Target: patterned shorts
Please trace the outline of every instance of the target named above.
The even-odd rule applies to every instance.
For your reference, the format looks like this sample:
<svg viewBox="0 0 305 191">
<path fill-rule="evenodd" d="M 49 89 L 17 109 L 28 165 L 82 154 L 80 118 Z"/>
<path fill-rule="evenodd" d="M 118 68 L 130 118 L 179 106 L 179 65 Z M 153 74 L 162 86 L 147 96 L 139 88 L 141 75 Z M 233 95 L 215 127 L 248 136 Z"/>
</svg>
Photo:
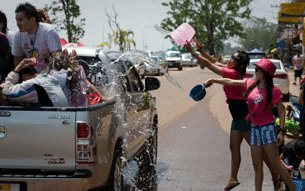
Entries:
<svg viewBox="0 0 305 191">
<path fill-rule="evenodd" d="M 256 127 L 256 126 L 252 124 L 251 126 L 251 130 L 250 145 L 257 146 L 263 146 L 268 144 L 273 143 L 277 141 L 277 133 L 274 121 L 270 123 L 263 126 Z"/>
</svg>

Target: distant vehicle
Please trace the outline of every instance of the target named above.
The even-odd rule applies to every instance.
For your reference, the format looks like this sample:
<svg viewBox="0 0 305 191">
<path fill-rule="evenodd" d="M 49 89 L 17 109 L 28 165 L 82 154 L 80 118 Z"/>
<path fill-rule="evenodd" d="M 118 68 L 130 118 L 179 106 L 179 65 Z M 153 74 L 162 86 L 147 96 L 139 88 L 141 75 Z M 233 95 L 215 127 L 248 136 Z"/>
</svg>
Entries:
<svg viewBox="0 0 305 191">
<path fill-rule="evenodd" d="M 153 55 L 149 57 L 152 59 L 158 64 L 163 67 L 166 72 L 168 72 L 168 66 L 169 68 L 168 64 L 169 65 L 164 56 L 160 55 Z M 160 73 L 163 75 L 164 75 L 164 73 L 161 69 Z"/>
<path fill-rule="evenodd" d="M 196 66 L 196 62 L 195 60 L 190 53 L 186 53 L 182 54 L 182 65 L 184 66 L 188 66 L 192 67 Z"/>
<path fill-rule="evenodd" d="M 231 59 L 231 55 L 226 55 L 223 57 L 223 61 L 221 62 L 226 63 Z"/>
<path fill-rule="evenodd" d="M 178 70 L 182 70 L 183 69 L 182 66 L 182 59 L 179 51 L 167 51 L 165 54 L 166 61 L 169 63 L 169 68 L 178 68 Z"/>
<path fill-rule="evenodd" d="M 282 93 L 284 96 L 283 100 L 288 100 L 289 98 L 289 81 L 288 74 L 281 60 L 271 59 L 269 60 L 272 61 L 276 67 L 275 76 L 273 79 L 274 85 L 278 87 L 282 92 Z M 253 65 L 257 63 L 262 59 L 252 59 L 251 58 L 250 63 L 246 70 L 246 75 L 243 77 L 248 78 L 254 77 L 255 73 L 255 67 L 257 66 Z"/>
<path fill-rule="evenodd" d="M 266 53 L 262 52 L 247 52 L 248 55 L 250 59 L 261 59 L 265 57 L 266 55 Z"/>
</svg>

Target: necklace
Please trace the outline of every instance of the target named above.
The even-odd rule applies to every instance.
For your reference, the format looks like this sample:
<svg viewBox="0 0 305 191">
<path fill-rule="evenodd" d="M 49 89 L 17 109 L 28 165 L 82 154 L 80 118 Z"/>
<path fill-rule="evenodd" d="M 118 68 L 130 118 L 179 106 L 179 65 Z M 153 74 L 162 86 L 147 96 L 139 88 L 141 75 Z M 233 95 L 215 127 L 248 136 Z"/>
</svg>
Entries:
<svg viewBox="0 0 305 191">
<path fill-rule="evenodd" d="M 32 38 L 31 38 L 29 34 L 28 36 L 30 39 L 30 44 L 33 46 L 34 45 L 36 40 L 36 36 L 38 29 L 39 25 L 37 23 L 37 28 Z"/>
</svg>

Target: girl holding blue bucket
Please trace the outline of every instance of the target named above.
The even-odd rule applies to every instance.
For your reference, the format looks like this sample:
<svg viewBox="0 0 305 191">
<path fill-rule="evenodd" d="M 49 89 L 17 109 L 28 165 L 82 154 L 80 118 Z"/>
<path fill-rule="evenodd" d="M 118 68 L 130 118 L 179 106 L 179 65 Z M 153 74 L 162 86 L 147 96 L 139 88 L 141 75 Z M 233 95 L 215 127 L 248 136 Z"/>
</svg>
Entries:
<svg viewBox="0 0 305 191">
<path fill-rule="evenodd" d="M 262 191 L 263 173 L 263 160 L 268 159 L 281 177 L 290 191 L 294 191 L 296 190 L 290 175 L 281 162 L 279 156 L 278 146 L 283 144 L 285 131 L 284 127 L 285 119 L 285 108 L 282 101 L 282 93 L 278 87 L 274 86 L 273 82 L 273 78 L 276 68 L 274 64 L 269 60 L 264 58 L 258 62 L 255 69 L 256 79 L 233 80 L 228 78 L 209 79 L 203 84 L 211 84 L 216 83 L 228 86 L 238 86 L 245 89 L 244 97 L 247 99 L 247 103 L 250 113 L 246 115 L 246 120 L 251 122 L 251 132 L 250 143 L 252 160 L 255 173 L 255 191 Z M 272 110 L 274 105 L 276 105 L 278 110 L 280 121 L 280 128 L 278 129 L 279 133 L 277 131 Z M 266 155 L 262 155 L 264 151 Z"/>
<path fill-rule="evenodd" d="M 246 121 L 245 117 L 249 112 L 245 98 L 243 96 L 244 88 L 237 86 L 226 86 L 225 84 L 224 89 L 227 100 L 225 101 L 229 104 L 229 109 L 233 119 L 231 124 L 230 135 L 231 166 L 230 179 L 226 186 L 224 190 L 227 191 L 232 189 L 240 184 L 237 177 L 241 161 L 240 147 L 244 138 L 250 145 L 250 140 L 251 124 Z M 200 44 L 195 40 L 194 40 L 196 48 L 201 54 L 201 55 L 195 53 L 190 43 L 186 43 L 184 47 L 186 49 L 198 60 L 199 64 L 209 69 L 215 73 L 223 77 L 237 80 L 241 80 L 246 72 L 246 68 L 249 64 L 249 57 L 246 52 L 242 51 L 234 54 L 228 62 L 227 65 L 218 62 L 212 57 L 206 53 L 202 50 Z M 265 156 L 264 158 L 266 158 L 265 162 L 270 170 L 272 178 L 274 185 L 274 190 L 278 190 L 281 184 L 279 175 L 272 166 Z"/>
</svg>

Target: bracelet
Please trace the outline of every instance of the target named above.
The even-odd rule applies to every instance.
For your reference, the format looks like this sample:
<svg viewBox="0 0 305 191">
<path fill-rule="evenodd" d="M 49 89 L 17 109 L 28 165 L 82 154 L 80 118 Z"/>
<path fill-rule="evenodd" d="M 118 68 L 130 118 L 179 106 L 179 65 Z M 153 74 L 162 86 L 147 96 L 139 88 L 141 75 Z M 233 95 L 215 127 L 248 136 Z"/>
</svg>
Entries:
<svg viewBox="0 0 305 191">
<path fill-rule="evenodd" d="M 285 130 L 287 129 L 282 128 L 278 128 L 278 129 L 279 132 L 283 132 L 284 136 L 285 135 L 287 131 Z"/>
</svg>

